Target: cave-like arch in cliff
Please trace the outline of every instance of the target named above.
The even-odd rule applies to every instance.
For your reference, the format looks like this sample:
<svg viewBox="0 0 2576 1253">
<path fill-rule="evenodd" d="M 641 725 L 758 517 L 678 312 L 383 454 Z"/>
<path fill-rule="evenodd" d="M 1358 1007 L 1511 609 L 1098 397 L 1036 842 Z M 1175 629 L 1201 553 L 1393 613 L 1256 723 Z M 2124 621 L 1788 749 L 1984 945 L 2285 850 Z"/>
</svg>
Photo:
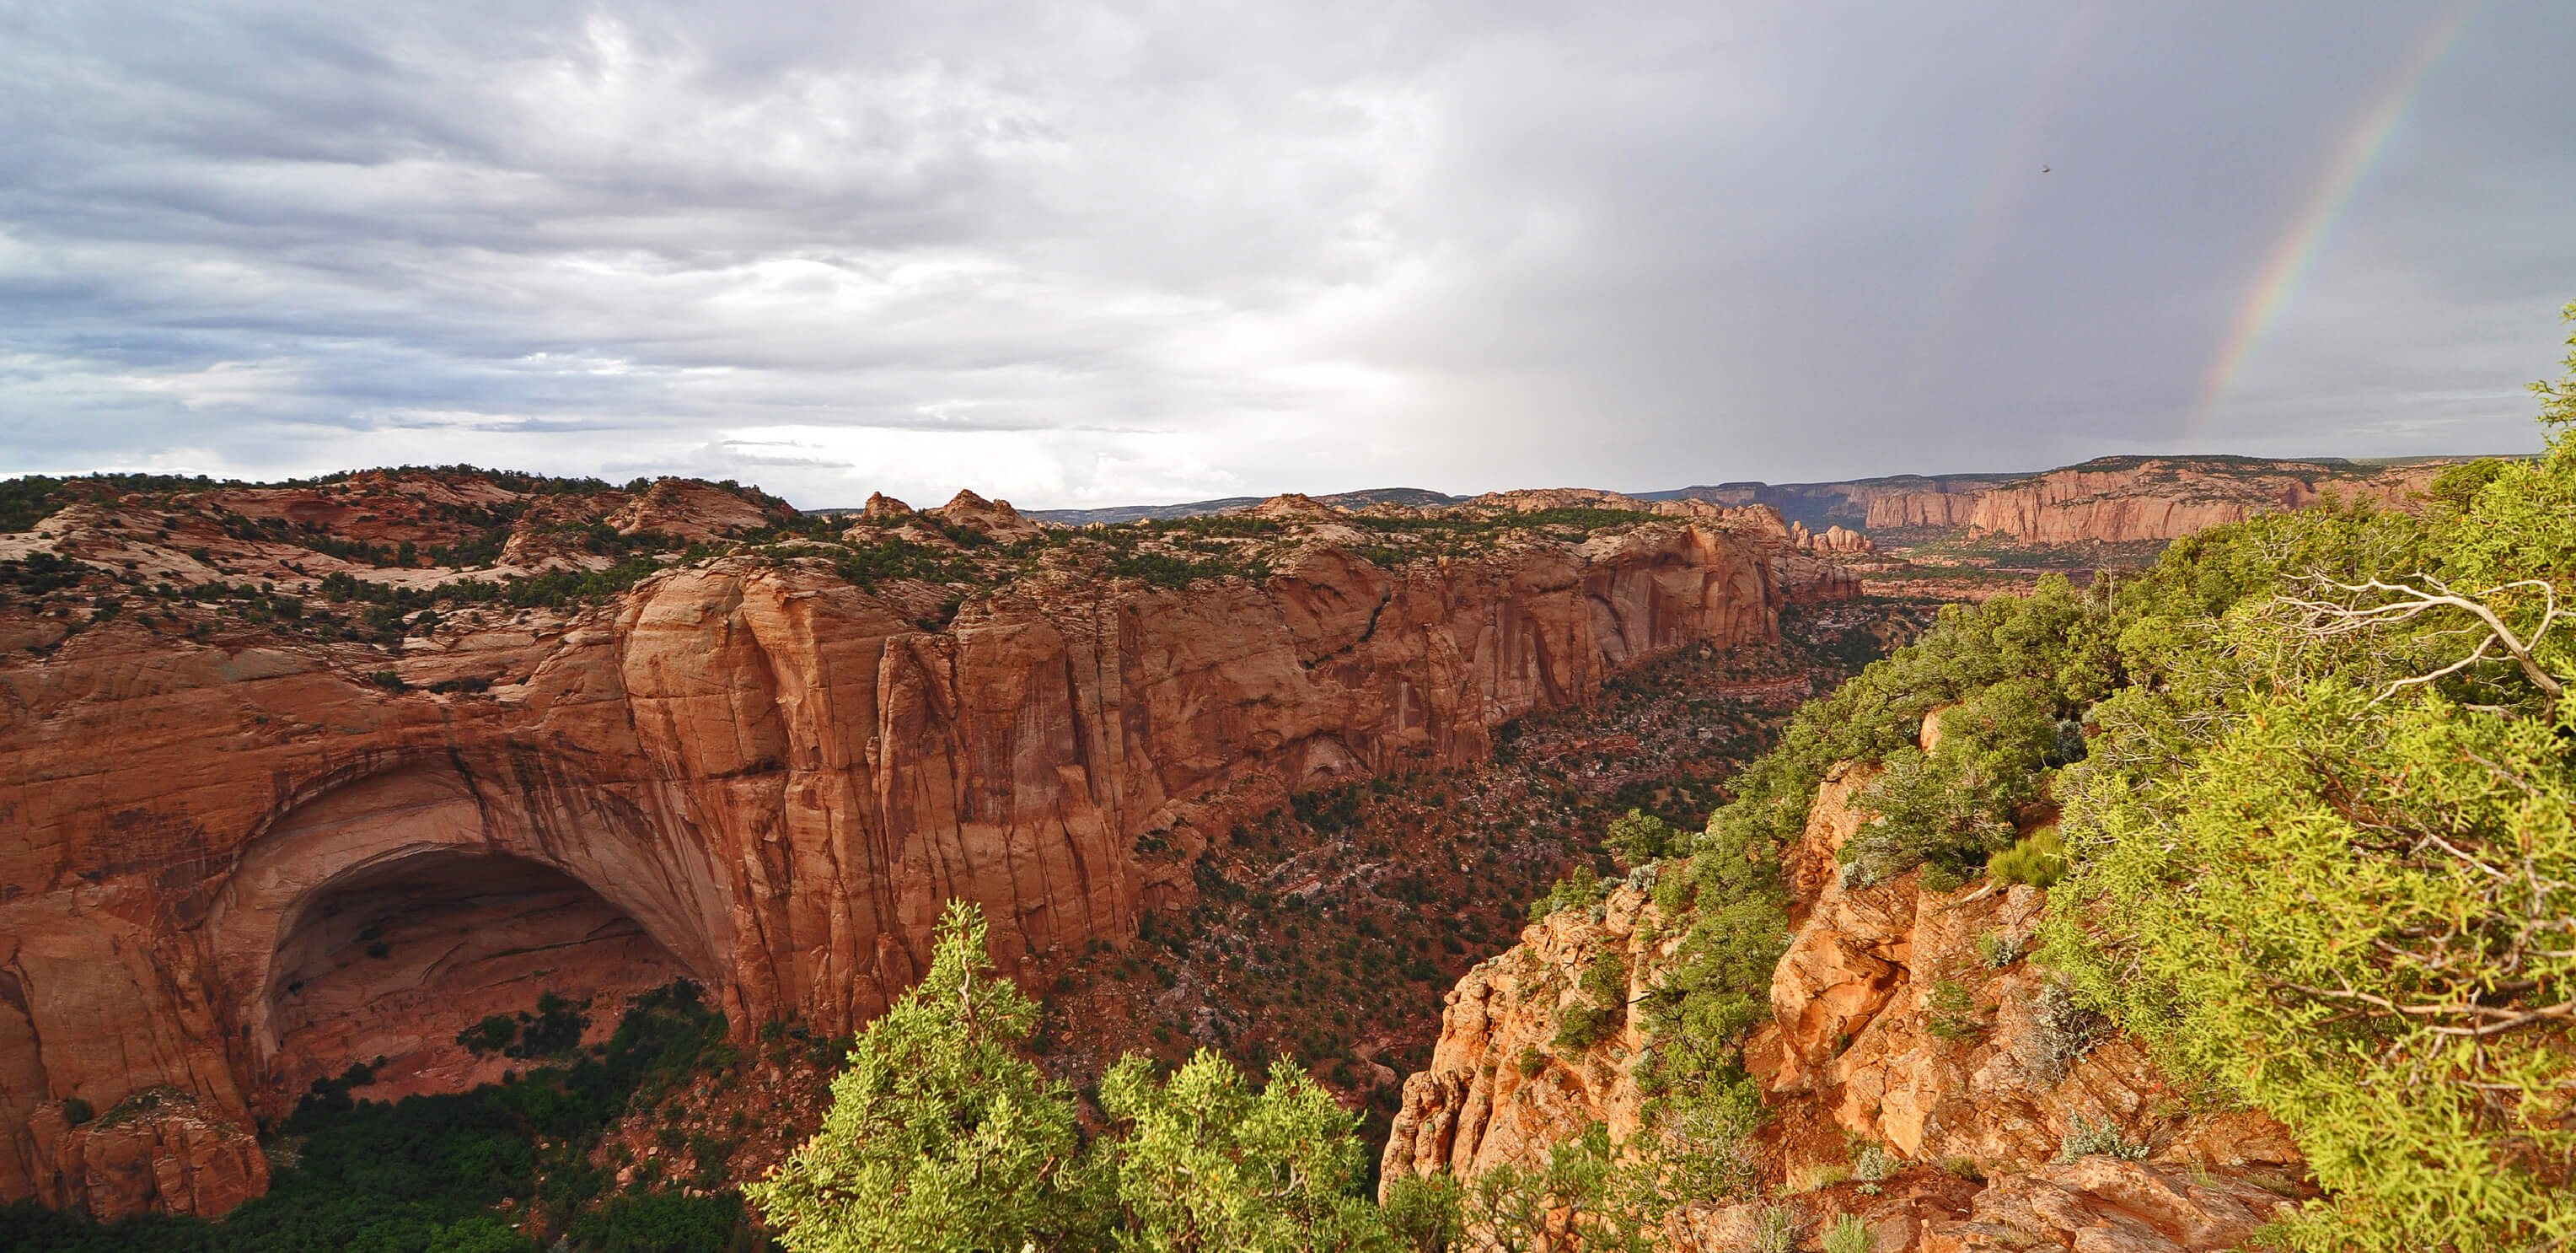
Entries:
<svg viewBox="0 0 2576 1253">
<path fill-rule="evenodd" d="M 488 1016 L 530 1010 L 543 992 L 590 1003 L 593 1035 L 605 1034 L 628 995 L 684 977 L 712 984 L 725 976 L 725 908 L 712 873 L 602 792 L 547 777 L 535 786 L 504 771 L 478 776 L 450 761 L 417 762 L 326 788 L 291 808 L 256 838 L 216 900 L 209 926 L 223 1011 L 238 1024 L 257 1106 L 276 1113 L 314 1080 L 381 1057 L 382 1095 L 462 1088 L 531 1062 L 469 1053 L 456 1037 Z"/>
</svg>

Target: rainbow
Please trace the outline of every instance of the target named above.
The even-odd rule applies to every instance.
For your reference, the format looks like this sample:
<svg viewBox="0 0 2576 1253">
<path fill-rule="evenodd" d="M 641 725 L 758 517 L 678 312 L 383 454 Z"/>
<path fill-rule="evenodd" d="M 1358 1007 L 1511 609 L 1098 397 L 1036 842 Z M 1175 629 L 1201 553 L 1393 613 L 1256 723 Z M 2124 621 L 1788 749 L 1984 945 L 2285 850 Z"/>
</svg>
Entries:
<svg viewBox="0 0 2576 1253">
<path fill-rule="evenodd" d="M 2386 151 L 2401 122 L 2480 4 L 2480 0 L 2456 0 L 2429 20 L 2343 140 L 2289 230 L 2277 244 L 2248 293 L 2203 380 L 2179 436 L 2185 448 L 2204 433 L 2212 414 L 2240 379 L 2248 363 L 2306 277 L 2364 179 Z"/>
</svg>

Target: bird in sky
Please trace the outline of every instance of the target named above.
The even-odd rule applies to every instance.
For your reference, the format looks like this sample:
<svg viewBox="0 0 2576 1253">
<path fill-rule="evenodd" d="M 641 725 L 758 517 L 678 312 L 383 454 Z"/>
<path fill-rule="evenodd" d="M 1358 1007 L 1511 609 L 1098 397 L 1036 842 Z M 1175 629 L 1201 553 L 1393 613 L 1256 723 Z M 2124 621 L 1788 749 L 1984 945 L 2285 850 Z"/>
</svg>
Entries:
<svg viewBox="0 0 2576 1253">
<path fill-rule="evenodd" d="M 2051 167 L 2047 165 L 2043 165 L 2041 173 L 2046 174 L 2051 172 Z"/>
</svg>

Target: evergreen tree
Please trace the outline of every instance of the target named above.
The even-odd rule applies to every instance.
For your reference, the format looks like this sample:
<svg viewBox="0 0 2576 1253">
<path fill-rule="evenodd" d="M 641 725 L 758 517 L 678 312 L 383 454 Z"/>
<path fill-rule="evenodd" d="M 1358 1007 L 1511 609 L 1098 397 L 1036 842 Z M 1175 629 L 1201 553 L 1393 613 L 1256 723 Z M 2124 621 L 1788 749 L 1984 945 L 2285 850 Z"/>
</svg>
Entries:
<svg viewBox="0 0 2576 1253">
<path fill-rule="evenodd" d="M 1356 1120 L 1290 1061 L 1274 1062 L 1265 1087 L 1254 1093 L 1233 1063 L 1202 1049 L 1166 1082 L 1157 1082 L 1147 1059 L 1131 1054 L 1105 1076 L 1100 1091 L 1105 1109 L 1128 1126 L 1113 1148 L 1116 1196 L 1125 1220 L 1118 1247 L 1155 1253 L 1319 1253 L 1330 1250 L 1394 1250 L 1397 1246 L 1374 1205 L 1356 1192 L 1365 1175 L 1364 1148 L 1353 1133 Z"/>
<path fill-rule="evenodd" d="M 1048 1249 L 1092 1248 L 1097 1236 L 1096 1204 L 1084 1194 L 1074 1099 L 1018 1052 L 1040 1014 L 1038 1004 L 996 973 L 986 953 L 987 929 L 979 909 L 953 901 L 938 924 L 930 974 L 859 1036 L 820 1131 L 769 1177 L 745 1189 L 789 1249 L 802 1253 L 1018 1253 L 1026 1246 Z"/>
</svg>

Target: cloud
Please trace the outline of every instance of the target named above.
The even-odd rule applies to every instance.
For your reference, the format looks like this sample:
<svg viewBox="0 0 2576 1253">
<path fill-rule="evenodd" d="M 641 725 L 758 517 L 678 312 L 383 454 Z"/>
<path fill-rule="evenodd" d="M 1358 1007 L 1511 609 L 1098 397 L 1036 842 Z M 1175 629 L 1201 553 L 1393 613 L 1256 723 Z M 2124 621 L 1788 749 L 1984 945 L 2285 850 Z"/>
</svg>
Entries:
<svg viewBox="0 0 2576 1253">
<path fill-rule="evenodd" d="M 1729 479 L 2030 467 L 2142 449 L 2371 454 L 2530 447 L 2521 380 L 2551 368 L 2555 307 L 2576 291 L 2560 210 L 2576 187 L 2576 111 L 2548 51 L 2576 38 L 2576 15 L 2539 3 L 2482 5 L 2326 235 L 2317 264 L 2201 428 L 2185 423 L 2224 338 L 2347 132 L 2436 15 L 2419 4 L 1754 6 L 888 4 L 860 6 L 206 4 L 174 9 L 109 2 L 0 11 L 0 472 L 146 466 L 269 476 L 389 462 L 458 460 L 615 477 L 674 471 L 755 480 L 810 505 L 975 488 L 1036 507 L 1412 483 L 1454 490 L 1566 482 L 1639 489 Z"/>
</svg>

